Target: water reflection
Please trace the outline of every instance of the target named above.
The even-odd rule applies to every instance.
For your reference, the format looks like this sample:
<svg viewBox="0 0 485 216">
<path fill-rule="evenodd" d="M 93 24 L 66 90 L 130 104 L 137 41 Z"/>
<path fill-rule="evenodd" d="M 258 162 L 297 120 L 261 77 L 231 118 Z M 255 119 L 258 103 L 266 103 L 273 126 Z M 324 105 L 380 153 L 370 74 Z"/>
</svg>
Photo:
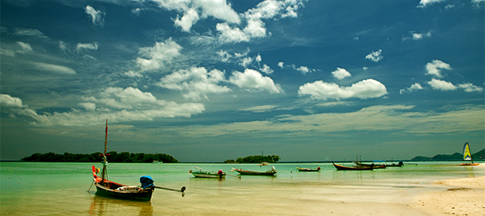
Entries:
<svg viewBox="0 0 485 216">
<path fill-rule="evenodd" d="M 130 215 L 149 216 L 153 216 L 153 208 L 150 202 L 143 202 L 124 200 L 102 197 L 98 196 L 94 196 L 90 199 L 92 200 L 90 208 L 88 212 L 90 216 L 91 215 L 103 216 L 104 215 L 116 215 L 114 214 L 123 215 Z"/>
</svg>

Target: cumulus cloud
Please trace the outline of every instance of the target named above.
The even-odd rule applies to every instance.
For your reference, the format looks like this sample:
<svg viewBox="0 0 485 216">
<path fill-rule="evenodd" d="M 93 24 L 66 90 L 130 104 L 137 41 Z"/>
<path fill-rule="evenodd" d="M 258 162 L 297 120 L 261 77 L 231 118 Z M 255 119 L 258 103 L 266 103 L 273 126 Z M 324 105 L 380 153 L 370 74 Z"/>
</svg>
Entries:
<svg viewBox="0 0 485 216">
<path fill-rule="evenodd" d="M 143 75 L 141 73 L 132 71 L 131 70 L 129 71 L 124 73 L 123 75 L 130 77 L 143 77 Z"/>
<path fill-rule="evenodd" d="M 453 91 L 457 89 L 457 87 L 450 82 L 445 81 L 432 78 L 432 80 L 430 81 L 428 81 L 428 83 L 434 90 L 449 91 Z"/>
<path fill-rule="evenodd" d="M 188 70 L 181 70 L 173 73 L 162 78 L 156 85 L 165 88 L 179 91 L 183 92 L 183 97 L 197 101 L 203 99 L 208 99 L 208 94 L 212 94 L 216 93 L 218 94 L 227 92 L 231 91 L 228 87 L 224 86 L 220 86 L 219 83 L 225 81 L 224 72 L 215 69 L 209 72 L 203 67 L 193 67 Z"/>
<path fill-rule="evenodd" d="M 379 51 L 374 51 L 369 54 L 364 58 L 367 59 L 368 59 L 375 62 L 380 62 L 378 61 L 382 60 L 383 56 L 381 55 L 382 51 L 382 49 L 377 50 Z"/>
<path fill-rule="evenodd" d="M 307 83 L 299 87 L 298 93 L 300 96 L 309 95 L 314 99 L 319 100 L 337 99 L 336 100 L 351 98 L 358 98 L 362 99 L 373 98 L 377 98 L 387 94 L 386 87 L 381 83 L 375 80 L 371 79 L 367 79 L 354 84 L 349 87 L 342 87 L 334 83 L 327 83 L 322 81 L 318 81 L 311 83 Z"/>
<path fill-rule="evenodd" d="M 421 90 L 424 88 L 420 85 L 422 84 L 416 83 L 413 84 L 409 87 L 405 89 L 401 89 L 400 92 L 400 94 L 413 92 L 414 91 Z"/>
<path fill-rule="evenodd" d="M 193 24 L 194 24 L 200 19 L 199 15 L 195 9 L 191 8 L 187 10 L 184 15 L 180 18 L 177 15 L 177 19 L 174 20 L 175 25 L 181 27 L 183 31 L 189 32 Z"/>
<path fill-rule="evenodd" d="M 478 86 L 476 86 L 471 83 L 462 83 L 464 84 L 459 84 L 458 87 L 462 89 L 466 92 L 482 92 L 483 90 L 483 88 Z"/>
<path fill-rule="evenodd" d="M 418 5 L 417 7 L 419 8 L 423 8 L 427 7 L 427 6 L 432 4 L 442 2 L 446 0 L 421 0 Z"/>
<path fill-rule="evenodd" d="M 76 74 L 76 71 L 71 68 L 59 65 L 50 64 L 46 63 L 38 62 L 34 62 L 36 63 L 33 63 L 37 69 L 49 72 L 60 74 L 64 74 L 71 75 Z"/>
<path fill-rule="evenodd" d="M 94 111 L 96 108 L 96 104 L 91 102 L 84 102 L 82 103 L 77 104 L 81 106 L 84 108 L 84 109 Z"/>
<path fill-rule="evenodd" d="M 142 55 L 136 59 L 136 62 L 142 71 L 159 69 L 170 63 L 176 57 L 180 55 L 181 46 L 175 42 L 170 38 L 162 42 L 158 42 L 152 47 L 144 47 L 139 49 L 139 55 Z"/>
<path fill-rule="evenodd" d="M 88 5 L 85 8 L 85 13 L 89 15 L 94 25 L 101 25 L 101 27 L 104 23 L 104 18 L 102 17 L 106 14 L 103 11 L 94 9 L 92 6 Z"/>
<path fill-rule="evenodd" d="M 283 69 L 284 67 L 284 62 L 278 62 L 277 66 L 278 64 L 278 68 L 279 67 Z"/>
<path fill-rule="evenodd" d="M 426 64 L 427 75 L 431 75 L 436 77 L 439 78 L 443 77 L 441 73 L 441 69 L 451 70 L 452 69 L 450 65 L 439 60 L 433 60 L 433 61 Z"/>
<path fill-rule="evenodd" d="M 260 72 L 261 71 L 267 74 L 270 74 L 274 72 L 273 69 L 271 69 L 268 65 L 264 64 L 262 68 L 260 68 Z"/>
<path fill-rule="evenodd" d="M 5 94 L 0 94 L 0 106 L 3 108 L 19 108 L 23 107 L 22 101 L 20 98 L 9 96 L 11 95 Z"/>
<path fill-rule="evenodd" d="M 218 23 L 216 26 L 216 30 L 219 32 L 218 39 L 220 43 L 233 43 L 246 42 L 250 40 L 250 38 L 248 34 L 247 34 L 237 27 L 235 27 L 231 28 L 228 23 Z"/>
<path fill-rule="evenodd" d="M 340 80 L 345 79 L 343 78 L 349 77 L 351 76 L 350 72 L 349 72 L 346 70 L 342 68 L 337 68 L 337 70 L 333 71 L 332 74 L 334 77 Z"/>
<path fill-rule="evenodd" d="M 283 91 L 279 85 L 274 83 L 274 82 L 270 77 L 266 77 L 257 71 L 252 69 L 247 69 L 243 72 L 235 71 L 228 81 L 234 84 L 240 88 L 250 91 L 267 91 L 271 93 L 282 93 Z"/>
</svg>

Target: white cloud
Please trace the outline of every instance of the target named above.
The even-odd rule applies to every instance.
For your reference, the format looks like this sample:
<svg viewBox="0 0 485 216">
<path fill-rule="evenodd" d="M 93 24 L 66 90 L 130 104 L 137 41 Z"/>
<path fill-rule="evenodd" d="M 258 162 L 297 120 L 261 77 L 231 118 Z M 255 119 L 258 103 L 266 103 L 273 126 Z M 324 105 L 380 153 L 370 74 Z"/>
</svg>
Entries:
<svg viewBox="0 0 485 216">
<path fill-rule="evenodd" d="M 337 68 L 337 70 L 333 71 L 332 74 L 334 77 L 340 80 L 341 80 L 347 77 L 350 77 L 351 75 L 348 71 L 342 68 Z"/>
<path fill-rule="evenodd" d="M 420 85 L 422 84 L 416 83 L 413 84 L 409 87 L 405 89 L 401 89 L 400 91 L 400 95 L 401 94 L 408 92 L 410 93 L 411 92 L 419 90 L 421 90 L 424 88 Z"/>
<path fill-rule="evenodd" d="M 301 66 L 296 69 L 296 70 L 302 73 L 302 74 L 306 74 L 307 73 L 312 72 L 308 67 L 304 66 Z"/>
<path fill-rule="evenodd" d="M 101 25 L 101 27 L 104 23 L 104 19 L 103 16 L 106 14 L 100 10 L 97 10 L 92 7 L 88 5 L 87 5 L 85 9 L 86 14 L 90 15 L 90 17 L 94 25 Z"/>
<path fill-rule="evenodd" d="M 175 25 L 181 27 L 183 31 L 189 32 L 193 24 L 194 24 L 200 19 L 199 15 L 195 9 L 191 8 L 184 12 L 186 13 L 179 19 L 178 15 L 177 17 L 178 18 L 174 20 Z"/>
<path fill-rule="evenodd" d="M 429 37 L 431 37 L 431 31 L 430 31 L 426 33 L 419 33 L 412 31 L 410 32 L 411 36 L 405 37 L 403 37 L 403 41 L 410 40 L 419 40 Z"/>
<path fill-rule="evenodd" d="M 375 62 L 378 62 L 384 57 L 380 54 L 382 53 L 382 49 L 377 50 L 379 51 L 374 51 L 369 54 L 364 58 L 367 59 L 368 59 Z"/>
<path fill-rule="evenodd" d="M 265 24 L 260 20 L 254 20 L 250 19 L 250 21 L 249 19 L 246 27 L 245 27 L 243 31 L 250 37 L 252 38 L 265 37 L 266 35 L 266 30 L 264 27 Z"/>
<path fill-rule="evenodd" d="M 85 102 L 83 103 L 79 103 L 78 105 L 82 106 L 84 109 L 94 111 L 96 108 L 96 104 L 91 102 Z"/>
<path fill-rule="evenodd" d="M 50 72 L 61 74 L 66 74 L 71 75 L 76 74 L 76 71 L 71 68 L 59 65 L 50 64 L 46 63 L 36 62 L 34 63 L 33 63 L 37 69 Z"/>
<path fill-rule="evenodd" d="M 354 84 L 349 87 L 341 87 L 334 83 L 328 83 L 321 81 L 317 81 L 312 83 L 308 83 L 300 86 L 298 93 L 300 96 L 309 95 L 314 99 L 320 100 L 335 99 L 337 100 L 349 98 L 358 98 L 363 99 L 380 97 L 387 94 L 386 87 L 381 83 L 375 80 L 371 79 L 367 79 Z"/>
<path fill-rule="evenodd" d="M 223 20 L 230 23 L 240 23 L 240 18 L 237 12 L 236 12 L 232 9 L 230 4 L 228 4 L 226 0 L 193 0 L 193 6 L 198 7 L 196 8 L 201 8 L 203 17 L 210 16 Z"/>
<path fill-rule="evenodd" d="M 46 36 L 40 31 L 36 29 L 30 29 L 16 28 L 15 27 L 13 35 L 23 36 L 27 36 L 34 37 L 42 39 L 47 39 L 48 37 Z"/>
<path fill-rule="evenodd" d="M 21 50 L 17 50 L 18 53 L 24 53 L 29 52 L 33 50 L 31 46 L 30 45 L 30 44 L 19 41 L 15 42 L 21 47 Z"/>
<path fill-rule="evenodd" d="M 226 51 L 221 50 L 216 53 L 221 57 L 221 61 L 224 62 L 228 62 L 231 57 L 232 59 L 232 55 Z"/>
<path fill-rule="evenodd" d="M 214 93 L 223 93 L 231 91 L 228 87 L 218 85 L 218 83 L 225 81 L 224 72 L 215 69 L 209 72 L 203 67 L 193 67 L 188 70 L 181 70 L 173 73 L 162 78 L 156 85 L 165 88 L 179 91 L 183 92 L 183 97 L 197 101 L 203 99 L 208 99 L 207 95 Z"/>
<path fill-rule="evenodd" d="M 78 43 L 76 47 L 76 51 L 80 52 L 81 51 L 90 49 L 91 50 L 97 50 L 98 48 L 98 44 L 97 42 L 94 42 L 90 43 Z"/>
<path fill-rule="evenodd" d="M 483 2 L 485 2 L 485 0 L 471 0 L 472 3 L 476 5 L 475 6 L 479 7 L 479 4 Z"/>
<path fill-rule="evenodd" d="M 143 75 L 141 73 L 132 71 L 131 70 L 129 71 L 124 73 L 123 75 L 130 77 L 143 77 Z"/>
<path fill-rule="evenodd" d="M 7 49 L 2 48 L 1 50 L 0 48 L 0 55 L 10 56 L 11 57 L 15 57 L 15 51 Z"/>
<path fill-rule="evenodd" d="M 434 60 L 431 62 L 426 64 L 427 75 L 430 75 L 435 76 L 439 78 L 443 77 L 440 70 L 441 69 L 451 70 L 452 69 L 450 65 L 439 60 Z"/>
<path fill-rule="evenodd" d="M 243 73 L 237 71 L 233 72 L 229 80 L 232 83 L 243 89 L 250 91 L 263 91 L 265 90 L 271 93 L 282 93 L 282 89 L 279 85 L 274 83 L 274 82 L 271 78 L 263 76 L 262 74 L 255 70 L 250 69 L 246 69 Z"/>
<path fill-rule="evenodd" d="M 246 42 L 250 40 L 250 36 L 244 32 L 242 31 L 237 27 L 232 28 L 226 23 L 218 23 L 216 26 L 216 30 L 219 31 L 218 40 L 222 43 L 233 43 Z"/>
<path fill-rule="evenodd" d="M 462 83 L 464 84 L 459 84 L 458 87 L 464 89 L 465 92 L 482 92 L 483 90 L 483 88 L 478 86 L 476 86 L 471 83 Z"/>
<path fill-rule="evenodd" d="M 439 80 L 434 78 L 430 81 L 428 81 L 428 83 L 432 88 L 436 90 L 447 91 L 453 91 L 457 89 L 457 87 L 450 82 L 445 81 L 441 80 Z"/>
<path fill-rule="evenodd" d="M 135 60 L 142 71 L 149 70 L 154 70 L 159 69 L 165 66 L 165 64 L 169 64 L 174 58 L 180 55 L 181 46 L 175 42 L 170 38 L 162 42 L 158 42 L 152 47 L 144 47 L 139 49 L 139 55 L 143 56 L 139 57 Z"/>
<path fill-rule="evenodd" d="M 278 62 L 278 66 L 281 68 L 284 68 L 284 62 Z"/>
<path fill-rule="evenodd" d="M 252 112 L 257 113 L 268 112 L 273 110 L 278 107 L 277 106 L 271 105 L 261 105 L 263 106 L 258 106 L 246 108 L 239 109 L 239 110 L 244 111 Z"/>
<path fill-rule="evenodd" d="M 271 69 L 268 65 L 264 64 L 262 68 L 260 68 L 260 72 L 261 71 L 267 74 L 270 74 L 274 72 L 273 69 Z"/>
<path fill-rule="evenodd" d="M 253 60 L 253 58 L 249 57 L 245 57 L 241 59 L 239 65 L 240 65 L 246 68 L 247 67 L 251 64 L 252 64 Z"/>
<path fill-rule="evenodd" d="M 432 4 L 442 2 L 446 0 L 421 0 L 418 5 L 417 7 L 419 8 L 423 8 L 427 7 L 427 6 Z"/>
<path fill-rule="evenodd" d="M 14 97 L 9 96 L 11 95 L 5 94 L 0 94 L 0 107 L 5 108 L 19 108 L 23 107 L 22 101 L 20 98 Z"/>
</svg>

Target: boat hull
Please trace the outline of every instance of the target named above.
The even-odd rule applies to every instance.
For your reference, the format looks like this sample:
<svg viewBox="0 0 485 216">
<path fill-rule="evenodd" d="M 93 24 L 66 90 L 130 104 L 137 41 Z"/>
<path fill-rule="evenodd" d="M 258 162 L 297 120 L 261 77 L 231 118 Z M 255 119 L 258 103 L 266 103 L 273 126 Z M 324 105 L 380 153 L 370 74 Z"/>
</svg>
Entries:
<svg viewBox="0 0 485 216">
<path fill-rule="evenodd" d="M 96 190 L 96 195 L 105 197 L 121 199 L 129 200 L 142 201 L 150 201 L 152 196 L 153 190 L 151 189 L 145 189 L 142 191 L 133 192 L 127 191 L 119 191 L 107 188 L 99 184 L 96 184 L 97 192 Z"/>
<path fill-rule="evenodd" d="M 307 168 L 303 168 L 297 167 L 298 171 L 307 172 L 319 172 L 320 170 L 320 168 L 314 169 Z"/>
<path fill-rule="evenodd" d="M 237 169 L 233 169 L 242 175 L 257 175 L 270 176 L 274 176 L 276 173 L 276 171 L 268 171 L 264 172 L 252 171 Z"/>
<path fill-rule="evenodd" d="M 353 171 L 358 170 L 373 170 L 373 167 L 349 167 L 336 164 L 333 164 L 337 170 L 355 170 Z"/>
<path fill-rule="evenodd" d="M 462 166 L 477 166 L 480 164 L 478 163 L 463 163 L 458 165 Z"/>
<path fill-rule="evenodd" d="M 209 173 L 197 173 L 193 172 L 191 173 L 195 176 L 193 177 L 204 178 L 225 178 L 226 173 L 221 175 L 214 173 L 215 174 Z"/>
</svg>

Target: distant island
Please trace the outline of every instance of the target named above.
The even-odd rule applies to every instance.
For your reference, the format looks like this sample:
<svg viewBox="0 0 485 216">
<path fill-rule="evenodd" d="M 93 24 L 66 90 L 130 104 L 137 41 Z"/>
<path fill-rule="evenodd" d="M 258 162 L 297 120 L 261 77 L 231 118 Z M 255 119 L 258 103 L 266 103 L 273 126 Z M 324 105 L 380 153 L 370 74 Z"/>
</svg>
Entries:
<svg viewBox="0 0 485 216">
<path fill-rule="evenodd" d="M 280 157 L 276 155 L 270 155 L 266 156 L 260 155 L 256 155 L 252 156 L 248 156 L 243 158 L 237 158 L 236 160 L 232 159 L 227 159 L 229 160 L 224 161 L 224 163 L 263 163 L 261 162 L 275 163 L 279 161 L 280 159 Z"/>
<path fill-rule="evenodd" d="M 450 155 L 440 154 L 436 155 L 432 157 L 418 156 L 411 159 L 411 161 L 458 161 L 463 160 L 463 154 L 457 153 L 455 153 Z M 485 149 L 482 150 L 474 154 L 472 154 L 472 158 L 475 160 L 485 160 Z"/>
<path fill-rule="evenodd" d="M 20 159 L 25 162 L 98 162 L 102 160 L 102 153 L 98 152 L 90 154 L 73 154 L 67 152 L 63 154 L 58 154 L 51 152 L 43 154 L 36 153 L 28 157 Z M 107 161 L 110 162 L 133 163 L 150 163 L 154 162 L 173 163 L 178 163 L 179 161 L 173 157 L 167 154 L 158 153 L 154 154 L 136 153 L 123 152 L 119 153 L 112 151 L 107 154 Z"/>
</svg>

